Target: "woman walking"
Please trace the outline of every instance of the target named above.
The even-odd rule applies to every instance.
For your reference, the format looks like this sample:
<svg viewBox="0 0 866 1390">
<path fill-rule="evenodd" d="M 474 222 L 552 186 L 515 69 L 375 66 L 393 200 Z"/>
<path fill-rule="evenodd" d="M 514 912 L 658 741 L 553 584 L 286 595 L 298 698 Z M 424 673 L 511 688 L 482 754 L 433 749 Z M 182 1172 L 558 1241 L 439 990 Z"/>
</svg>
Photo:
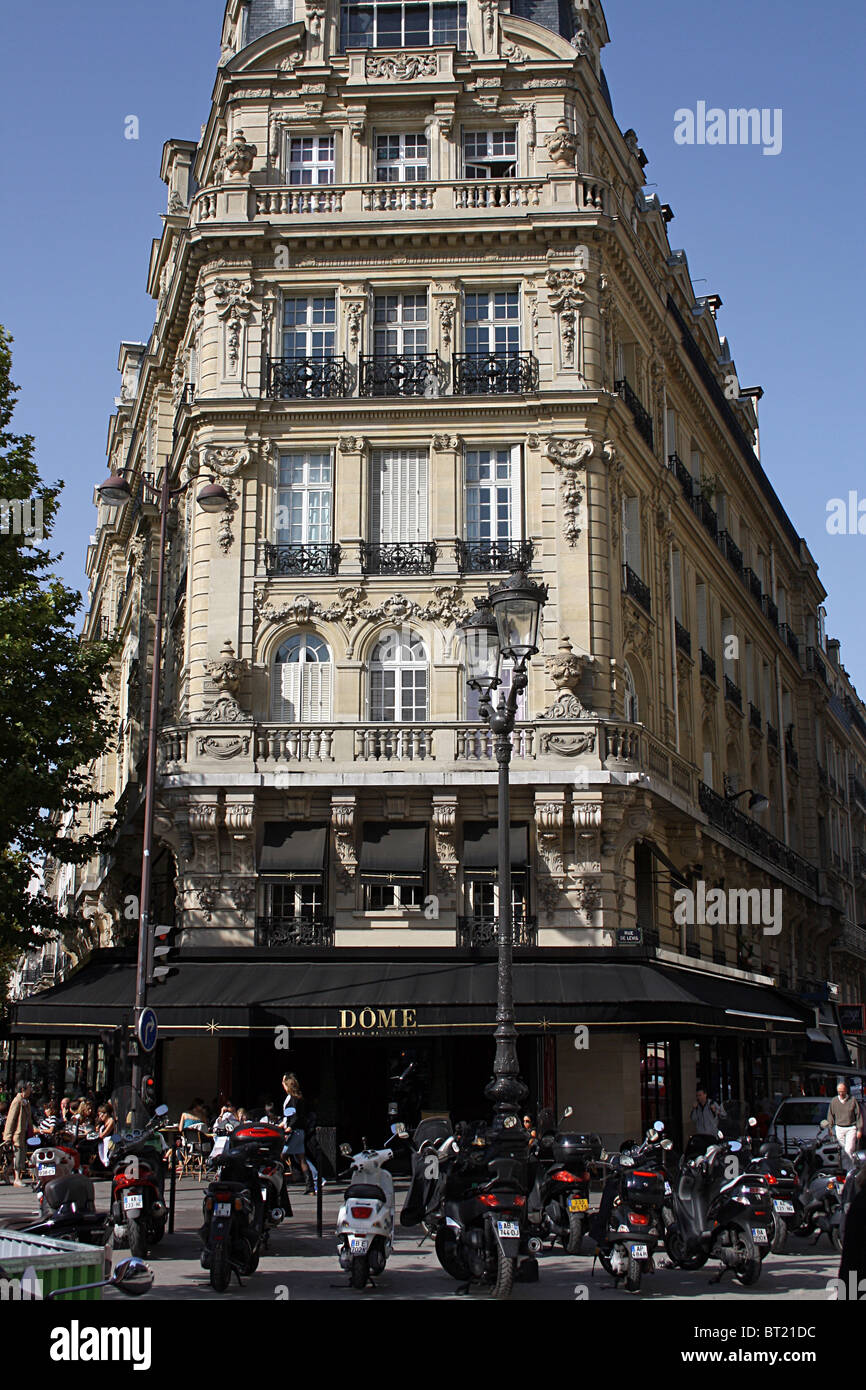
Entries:
<svg viewBox="0 0 866 1390">
<path fill-rule="evenodd" d="M 15 1171 L 14 1186 L 22 1186 L 27 1167 L 27 1138 L 32 1132 L 32 1116 L 30 1098 L 32 1089 L 29 1081 L 22 1080 L 17 1083 L 15 1095 L 9 1107 L 3 1134 L 4 1142 L 12 1142 L 14 1146 L 14 1165 Z"/>
<path fill-rule="evenodd" d="M 314 1189 L 311 1172 L 305 1155 L 305 1125 L 307 1110 L 297 1078 L 293 1073 L 286 1073 L 281 1080 L 285 1095 L 282 1126 L 286 1132 L 288 1139 L 282 1153 L 291 1160 L 297 1159 L 305 1178 L 305 1193 L 312 1193 Z"/>
</svg>

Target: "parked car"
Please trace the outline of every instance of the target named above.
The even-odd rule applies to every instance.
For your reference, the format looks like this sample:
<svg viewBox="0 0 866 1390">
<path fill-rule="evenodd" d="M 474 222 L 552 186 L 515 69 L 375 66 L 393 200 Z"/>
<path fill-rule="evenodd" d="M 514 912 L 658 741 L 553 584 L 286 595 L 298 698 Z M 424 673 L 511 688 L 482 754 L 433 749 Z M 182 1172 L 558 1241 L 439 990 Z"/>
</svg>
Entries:
<svg viewBox="0 0 866 1390">
<path fill-rule="evenodd" d="M 770 1134 L 776 1134 L 787 1152 L 792 1153 L 797 1151 L 796 1140 L 812 1141 L 816 1130 L 827 1117 L 830 1098 L 825 1096 L 793 1096 L 784 1099 L 776 1110 L 770 1129 Z M 829 1145 L 834 1142 L 828 1138 Z"/>
</svg>

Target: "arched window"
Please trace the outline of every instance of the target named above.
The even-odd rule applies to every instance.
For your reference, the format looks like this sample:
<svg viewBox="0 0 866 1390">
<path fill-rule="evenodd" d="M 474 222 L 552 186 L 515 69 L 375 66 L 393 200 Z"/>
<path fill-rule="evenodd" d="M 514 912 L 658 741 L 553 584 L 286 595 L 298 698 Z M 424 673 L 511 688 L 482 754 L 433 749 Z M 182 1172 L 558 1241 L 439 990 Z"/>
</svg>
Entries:
<svg viewBox="0 0 866 1390">
<path fill-rule="evenodd" d="M 317 723 L 331 719 L 332 691 L 332 667 L 330 653 L 322 638 L 309 634 L 294 634 L 281 645 L 274 660 L 272 687 L 272 719 L 284 723 Z"/>
<path fill-rule="evenodd" d="M 633 675 L 628 665 L 624 663 L 624 716 L 627 722 L 639 723 L 639 710 L 637 692 Z"/>
<path fill-rule="evenodd" d="M 400 723 L 425 721 L 428 717 L 428 664 L 426 648 L 420 637 L 409 631 L 392 631 L 383 636 L 377 644 L 370 659 L 370 719 L 377 722 Z"/>
</svg>

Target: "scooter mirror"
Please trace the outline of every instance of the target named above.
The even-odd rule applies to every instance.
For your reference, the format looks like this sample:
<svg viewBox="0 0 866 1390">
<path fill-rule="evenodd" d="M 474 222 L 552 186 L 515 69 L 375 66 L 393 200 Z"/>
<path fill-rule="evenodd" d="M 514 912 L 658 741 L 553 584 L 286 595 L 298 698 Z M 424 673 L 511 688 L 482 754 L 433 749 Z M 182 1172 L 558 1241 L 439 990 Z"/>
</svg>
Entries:
<svg viewBox="0 0 866 1390">
<path fill-rule="evenodd" d="M 164 1104 L 157 1107 L 155 1111 L 155 1115 L 161 1118 L 167 1114 L 169 1109 L 167 1105 Z"/>
<path fill-rule="evenodd" d="M 732 1141 L 729 1145 L 730 1152 L 736 1153 L 740 1151 L 742 1146 L 739 1141 Z"/>
<path fill-rule="evenodd" d="M 664 1124 L 660 1120 L 656 1120 L 653 1125 L 653 1129 L 658 1133 L 664 1132 Z"/>
<path fill-rule="evenodd" d="M 43 1140 L 39 1137 L 34 1136 L 27 1139 L 27 1145 L 34 1148 L 38 1147 L 42 1144 Z"/>
<path fill-rule="evenodd" d="M 563 1117 L 566 1118 L 570 1117 L 573 1113 L 573 1107 L 569 1105 L 565 1107 L 563 1113 Z"/>
<path fill-rule="evenodd" d="M 154 1280 L 153 1272 L 142 1260 L 133 1257 L 121 1262 L 117 1267 L 108 1283 L 126 1295 L 135 1297 L 150 1293 Z"/>
<path fill-rule="evenodd" d="M 394 1133 L 400 1137 L 406 1137 L 407 1133 L 407 1129 L 405 1123 L 399 1122 L 392 1127 L 393 1134 Z"/>
<path fill-rule="evenodd" d="M 673 1148 L 673 1142 L 670 1138 L 665 1138 L 662 1142 L 662 1148 L 669 1150 Z"/>
</svg>

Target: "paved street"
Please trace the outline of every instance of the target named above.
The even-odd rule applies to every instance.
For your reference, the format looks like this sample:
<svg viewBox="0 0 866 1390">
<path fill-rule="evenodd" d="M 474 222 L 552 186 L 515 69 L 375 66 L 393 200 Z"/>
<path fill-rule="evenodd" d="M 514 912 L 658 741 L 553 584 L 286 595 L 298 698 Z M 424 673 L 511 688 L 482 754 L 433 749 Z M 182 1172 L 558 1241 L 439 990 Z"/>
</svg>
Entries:
<svg viewBox="0 0 866 1390">
<path fill-rule="evenodd" d="M 221 1298 L 230 1301 L 357 1299 L 362 1297 L 417 1300 L 457 1298 L 457 1285 L 439 1266 L 429 1240 L 420 1245 L 410 1234 L 399 1231 L 395 1250 L 375 1291 L 359 1294 L 349 1289 L 337 1262 L 333 1233 L 341 1188 L 326 1192 L 323 1238 L 316 1238 L 315 1199 L 293 1188 L 294 1217 L 272 1236 L 270 1250 L 261 1260 L 258 1271 L 240 1289 L 235 1281 L 229 1294 L 213 1295 L 198 1259 L 199 1242 L 195 1232 L 200 1222 L 202 1186 L 187 1177 L 178 1186 L 175 1234 L 168 1235 L 149 1259 L 156 1276 L 153 1297 L 174 1300 Z M 664 1267 L 643 1282 L 640 1300 L 701 1299 L 726 1300 L 827 1300 L 826 1284 L 838 1271 L 838 1258 L 824 1238 L 817 1248 L 809 1242 L 790 1240 L 787 1254 L 767 1257 L 758 1286 L 745 1290 L 728 1275 L 720 1286 L 709 1284 L 718 1266 L 690 1273 Z M 593 1276 L 591 1256 L 569 1257 L 558 1251 L 541 1257 L 539 1283 L 514 1286 L 514 1300 L 630 1300 L 630 1294 L 614 1289 L 612 1281 L 597 1264 Z M 31 1189 L 0 1188 L 0 1227 L 6 1215 L 26 1214 L 35 1208 Z M 108 1193 L 105 1183 L 97 1183 L 97 1203 L 102 1206 Z M 487 1298 L 483 1291 L 471 1292 L 469 1298 Z M 659 1266 L 665 1261 L 664 1253 L 656 1256 Z M 398 1212 L 403 1194 L 398 1190 Z"/>
</svg>

